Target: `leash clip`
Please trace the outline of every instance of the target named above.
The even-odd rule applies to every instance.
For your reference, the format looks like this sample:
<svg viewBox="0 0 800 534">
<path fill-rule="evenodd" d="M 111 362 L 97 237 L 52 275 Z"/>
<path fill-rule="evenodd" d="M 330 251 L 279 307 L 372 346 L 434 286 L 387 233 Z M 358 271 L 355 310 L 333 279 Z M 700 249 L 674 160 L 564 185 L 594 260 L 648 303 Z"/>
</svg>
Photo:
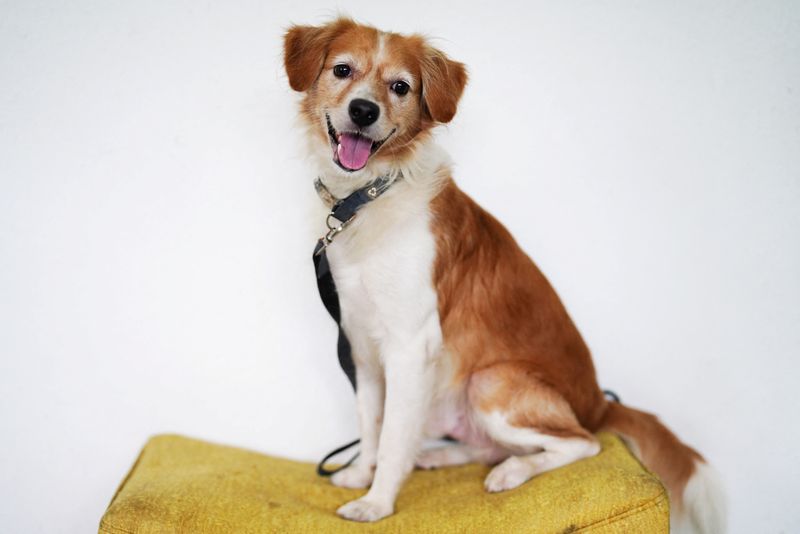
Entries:
<svg viewBox="0 0 800 534">
<path fill-rule="evenodd" d="M 349 219 L 336 225 L 331 222 L 332 219 L 338 222 L 335 216 L 334 211 L 331 211 L 326 218 L 326 225 L 329 230 L 323 238 L 324 243 L 326 247 L 332 242 L 336 235 L 345 229 L 348 224 L 352 221 L 355 216 L 353 216 Z"/>
</svg>

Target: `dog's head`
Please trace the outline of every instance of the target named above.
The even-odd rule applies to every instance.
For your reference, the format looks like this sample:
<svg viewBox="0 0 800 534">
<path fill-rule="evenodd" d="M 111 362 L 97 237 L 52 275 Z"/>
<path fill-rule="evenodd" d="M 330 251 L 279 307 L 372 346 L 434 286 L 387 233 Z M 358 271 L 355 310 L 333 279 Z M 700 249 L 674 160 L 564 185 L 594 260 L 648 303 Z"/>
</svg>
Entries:
<svg viewBox="0 0 800 534">
<path fill-rule="evenodd" d="M 291 89 L 305 93 L 301 106 L 302 116 L 310 128 L 314 144 L 328 155 L 332 166 L 340 172 L 350 175 L 379 164 L 400 164 L 412 154 L 415 146 L 434 125 L 450 121 L 455 114 L 458 102 L 467 80 L 465 67 L 429 45 L 423 37 L 416 35 L 407 36 L 379 31 L 347 19 L 338 19 L 323 26 L 294 26 L 286 33 L 284 43 L 284 62 Z"/>
</svg>

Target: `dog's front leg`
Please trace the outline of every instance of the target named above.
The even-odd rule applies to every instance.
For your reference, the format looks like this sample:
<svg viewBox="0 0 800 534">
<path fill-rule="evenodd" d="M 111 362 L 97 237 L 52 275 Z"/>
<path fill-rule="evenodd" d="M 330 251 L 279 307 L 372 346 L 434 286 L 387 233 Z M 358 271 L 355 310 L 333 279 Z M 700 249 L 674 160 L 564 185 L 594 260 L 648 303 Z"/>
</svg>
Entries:
<svg viewBox="0 0 800 534">
<path fill-rule="evenodd" d="M 357 404 L 361 439 L 359 456 L 353 464 L 332 476 L 332 483 L 337 486 L 351 488 L 366 488 L 371 484 L 376 466 L 377 452 L 384 405 L 384 383 L 383 370 L 379 368 L 376 361 L 356 361 Z"/>
<path fill-rule="evenodd" d="M 413 467 L 416 453 L 419 445 L 434 380 L 434 366 L 427 349 L 431 345 L 424 339 L 417 339 L 403 346 L 400 342 L 387 345 L 384 354 L 384 363 L 386 375 L 386 392 L 383 427 L 381 431 L 378 449 L 377 466 L 373 483 L 367 494 L 340 507 L 337 513 L 344 518 L 359 521 L 376 521 L 393 513 L 396 496 L 403 482 Z"/>
</svg>

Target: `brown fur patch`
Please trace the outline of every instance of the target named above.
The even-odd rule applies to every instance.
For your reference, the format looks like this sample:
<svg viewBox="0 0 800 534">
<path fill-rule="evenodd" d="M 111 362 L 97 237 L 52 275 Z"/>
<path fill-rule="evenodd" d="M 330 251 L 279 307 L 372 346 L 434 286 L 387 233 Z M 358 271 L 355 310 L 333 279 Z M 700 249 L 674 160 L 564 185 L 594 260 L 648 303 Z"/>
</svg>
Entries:
<svg viewBox="0 0 800 534">
<path fill-rule="evenodd" d="M 528 362 L 516 360 L 498 363 L 472 373 L 469 383 L 468 394 L 471 406 L 487 413 L 497 410 L 504 413 L 509 424 L 517 427 L 534 429 L 541 433 L 561 437 L 578 437 L 594 440 L 593 436 L 580 425 L 571 407 L 564 397 L 540 379 L 542 372 Z"/>
<path fill-rule="evenodd" d="M 542 385 L 565 400 L 581 427 L 593 431 L 599 426 L 607 404 L 598 385 L 588 349 L 550 284 L 502 225 L 473 201 L 449 180 L 432 203 L 433 219 L 432 228 L 437 244 L 437 256 L 434 268 L 434 284 L 437 291 L 439 312 L 445 344 L 456 357 L 457 381 L 466 381 L 478 371 L 503 364 L 509 369 L 523 370 L 525 374 L 513 378 L 515 384 L 523 389 L 520 380 L 529 377 L 531 386 Z M 491 404 L 510 406 L 510 395 L 519 391 L 499 388 Z M 524 425 L 527 415 L 520 413 L 516 420 Z"/>
<path fill-rule="evenodd" d="M 449 180 L 432 203 L 433 220 L 432 227 L 437 245 L 434 279 L 444 340 L 454 358 L 457 382 L 468 383 L 469 399 L 474 408 L 484 411 L 500 410 L 514 426 L 532 428 L 551 435 L 590 437 L 589 432 L 606 429 L 620 434 L 631 443 L 644 464 L 661 478 L 676 505 L 680 508 L 684 488 L 695 470 L 696 462 L 703 460 L 699 453 L 684 444 L 654 416 L 616 403 L 608 403 L 599 389 L 589 351 L 552 287 L 503 226 L 475 203 Z"/>
</svg>

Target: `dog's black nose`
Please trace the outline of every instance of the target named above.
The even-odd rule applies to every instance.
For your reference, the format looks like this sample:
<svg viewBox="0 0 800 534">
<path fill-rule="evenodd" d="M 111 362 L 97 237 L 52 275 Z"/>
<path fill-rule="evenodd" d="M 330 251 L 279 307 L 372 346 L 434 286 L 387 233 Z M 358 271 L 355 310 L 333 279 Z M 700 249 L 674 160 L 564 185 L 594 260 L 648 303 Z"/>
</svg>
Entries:
<svg viewBox="0 0 800 534">
<path fill-rule="evenodd" d="M 380 112 L 378 105 L 373 102 L 359 98 L 351 101 L 349 105 L 349 113 L 350 117 L 354 123 L 361 127 L 365 127 L 371 125 L 378 119 Z"/>
</svg>

